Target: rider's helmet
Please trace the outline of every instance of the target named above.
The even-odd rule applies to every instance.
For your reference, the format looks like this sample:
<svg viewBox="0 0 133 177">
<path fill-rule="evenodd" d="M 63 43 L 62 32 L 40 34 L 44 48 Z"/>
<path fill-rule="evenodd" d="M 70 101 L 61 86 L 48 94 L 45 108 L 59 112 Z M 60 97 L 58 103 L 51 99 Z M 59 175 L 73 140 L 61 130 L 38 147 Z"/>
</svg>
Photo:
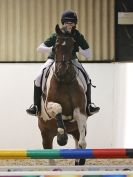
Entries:
<svg viewBox="0 0 133 177">
<path fill-rule="evenodd" d="M 66 22 L 72 22 L 76 24 L 77 24 L 77 19 L 78 21 L 77 16 L 77 15 L 74 11 L 70 10 L 66 10 L 68 11 L 64 11 L 61 17 L 61 23 L 64 24 Z"/>
</svg>

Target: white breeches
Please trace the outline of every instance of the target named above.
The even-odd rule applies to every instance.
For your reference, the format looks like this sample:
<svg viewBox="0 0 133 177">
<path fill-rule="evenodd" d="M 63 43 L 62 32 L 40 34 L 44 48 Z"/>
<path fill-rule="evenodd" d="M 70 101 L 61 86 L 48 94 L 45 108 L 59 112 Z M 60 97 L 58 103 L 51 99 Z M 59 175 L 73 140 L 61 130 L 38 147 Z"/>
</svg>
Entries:
<svg viewBox="0 0 133 177">
<path fill-rule="evenodd" d="M 41 67 L 35 79 L 35 84 L 37 87 L 41 87 L 41 82 L 43 71 L 43 70 L 51 65 L 54 61 L 53 59 L 47 59 L 47 60 Z"/>
</svg>

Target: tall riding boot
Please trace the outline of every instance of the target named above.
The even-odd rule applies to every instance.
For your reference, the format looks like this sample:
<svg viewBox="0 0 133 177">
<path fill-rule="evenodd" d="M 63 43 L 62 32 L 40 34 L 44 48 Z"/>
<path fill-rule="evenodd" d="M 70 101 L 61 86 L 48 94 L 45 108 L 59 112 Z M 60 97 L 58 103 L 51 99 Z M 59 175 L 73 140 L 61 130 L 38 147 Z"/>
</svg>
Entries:
<svg viewBox="0 0 133 177">
<path fill-rule="evenodd" d="M 42 92 L 41 87 L 37 87 L 34 82 L 34 104 L 30 106 L 30 108 L 26 110 L 27 113 L 34 116 L 37 116 L 38 113 L 41 109 L 41 98 Z"/>
<path fill-rule="evenodd" d="M 89 84 L 87 84 L 87 90 L 86 94 L 87 98 L 87 113 L 89 116 L 94 114 L 98 112 L 100 109 L 100 108 L 95 106 L 95 104 L 91 102 L 91 83 Z"/>
</svg>

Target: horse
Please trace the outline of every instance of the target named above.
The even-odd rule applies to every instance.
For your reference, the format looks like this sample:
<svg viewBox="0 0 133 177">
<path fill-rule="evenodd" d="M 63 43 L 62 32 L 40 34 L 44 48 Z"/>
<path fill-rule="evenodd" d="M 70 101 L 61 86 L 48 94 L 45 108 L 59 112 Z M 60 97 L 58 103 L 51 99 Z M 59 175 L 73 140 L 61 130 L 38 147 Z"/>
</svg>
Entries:
<svg viewBox="0 0 133 177">
<path fill-rule="evenodd" d="M 86 147 L 86 142 L 85 138 L 86 134 L 87 119 L 86 108 L 87 103 L 86 96 L 85 92 L 86 92 L 85 88 L 79 78 L 79 74 L 76 70 L 74 65 L 72 62 L 72 52 L 74 45 L 74 41 L 75 43 L 73 36 L 74 30 L 73 28 L 70 35 L 66 36 L 57 24 L 55 28 L 56 36 L 56 42 L 54 50 L 55 50 L 55 59 L 54 63 L 49 70 L 49 75 L 46 82 L 45 88 L 43 88 L 43 93 L 41 100 L 41 111 L 38 117 L 38 125 L 41 133 L 42 139 L 43 149 L 53 149 L 53 140 L 56 135 L 57 137 L 57 141 L 60 146 L 66 145 L 68 140 L 68 134 L 72 135 L 75 141 L 75 147 L 76 149 L 80 148 L 85 149 Z M 75 159 L 75 165 L 85 165 L 85 159 Z M 54 160 L 50 159 L 50 164 L 55 164 Z"/>
</svg>

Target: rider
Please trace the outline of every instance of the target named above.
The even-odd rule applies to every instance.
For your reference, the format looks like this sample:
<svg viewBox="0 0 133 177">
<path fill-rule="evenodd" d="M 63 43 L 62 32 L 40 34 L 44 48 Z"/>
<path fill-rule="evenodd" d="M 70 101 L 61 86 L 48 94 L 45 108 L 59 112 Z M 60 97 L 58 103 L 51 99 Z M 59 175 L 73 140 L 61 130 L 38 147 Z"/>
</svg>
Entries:
<svg viewBox="0 0 133 177">
<path fill-rule="evenodd" d="M 78 22 L 77 16 L 75 12 L 71 10 L 67 10 L 62 14 L 61 19 L 62 26 L 62 30 L 66 31 L 67 34 L 72 32 L 71 31 L 71 30 L 74 26 L 75 30 L 75 31 L 73 35 L 74 40 L 76 41 L 74 46 L 73 53 L 73 61 L 72 59 L 73 64 L 77 66 L 80 69 L 84 76 L 86 81 L 87 86 L 87 90 L 86 94 L 87 98 L 87 111 L 88 115 L 92 115 L 96 113 L 100 110 L 100 108 L 95 106 L 91 101 L 91 81 L 87 73 L 83 67 L 78 61 L 76 53 L 77 52 L 81 53 L 84 57 L 88 58 L 91 56 L 91 52 L 88 44 L 84 37 L 76 28 L 77 20 Z M 43 65 L 37 77 L 34 82 L 34 104 L 30 106 L 30 108 L 26 110 L 28 114 L 36 116 L 40 110 L 41 100 L 42 89 L 41 88 L 41 81 L 43 73 L 43 70 L 51 65 L 54 61 L 55 54 L 54 49 L 53 51 L 55 45 L 56 39 L 56 33 L 53 33 L 52 35 L 37 48 L 37 51 L 42 53 L 49 52 L 49 55 L 47 60 Z"/>
</svg>

